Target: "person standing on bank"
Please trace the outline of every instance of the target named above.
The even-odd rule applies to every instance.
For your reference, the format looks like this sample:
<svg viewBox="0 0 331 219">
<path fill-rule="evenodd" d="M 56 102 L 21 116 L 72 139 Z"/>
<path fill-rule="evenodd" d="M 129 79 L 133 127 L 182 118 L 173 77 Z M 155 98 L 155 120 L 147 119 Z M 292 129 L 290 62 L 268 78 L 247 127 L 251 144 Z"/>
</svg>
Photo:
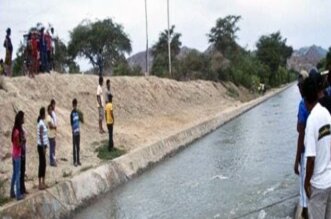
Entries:
<svg viewBox="0 0 331 219">
<path fill-rule="evenodd" d="M 26 132 L 23 126 L 22 125 L 22 129 L 21 136 L 20 134 L 22 144 L 21 159 L 21 171 L 20 184 L 21 194 L 28 194 L 27 189 L 26 191 L 25 181 L 26 163 Z M 21 110 L 19 113 L 23 114 L 23 125 L 24 123 L 24 114 Z"/>
<path fill-rule="evenodd" d="M 9 28 L 7 28 L 6 33 L 6 37 L 4 42 L 4 46 L 6 50 L 5 59 L 5 63 L 4 61 L 5 67 L 5 72 L 8 77 L 12 76 L 11 70 L 12 66 L 12 56 L 13 48 L 10 36 L 11 36 L 11 29 Z"/>
<path fill-rule="evenodd" d="M 15 196 L 17 200 L 20 200 L 24 198 L 24 197 L 21 192 L 20 184 L 21 170 L 21 160 L 22 148 L 22 144 L 24 144 L 22 137 L 24 118 L 24 114 L 21 110 L 16 114 L 14 126 L 12 130 L 12 136 L 11 134 L 12 144 L 12 153 L 13 173 L 11 183 L 10 193 L 10 197 L 15 198 Z"/>
<path fill-rule="evenodd" d="M 79 114 L 77 108 L 77 103 L 78 105 L 77 99 L 75 99 L 72 101 L 73 109 L 70 116 L 70 120 L 72 129 L 73 141 L 73 162 L 74 166 L 81 165 L 80 160 L 80 123 L 79 125 L 80 119 Z"/>
<path fill-rule="evenodd" d="M 108 79 L 107 78 L 106 85 L 106 96 L 107 100 L 106 98 L 106 104 L 108 101 L 108 97 L 113 94 L 111 92 L 110 80 Z"/>
<path fill-rule="evenodd" d="M 38 146 L 39 162 L 38 177 L 39 183 L 39 187 L 38 185 L 39 190 L 43 190 L 47 187 L 45 183 L 46 165 L 46 151 L 48 144 L 49 146 L 48 137 L 48 130 L 46 124 L 45 125 L 46 112 L 44 107 L 43 106 L 40 110 L 39 115 L 37 122 L 38 122 L 37 129 L 37 142 Z"/>
<path fill-rule="evenodd" d="M 114 120 L 113 111 L 112 100 L 112 96 L 111 94 L 107 96 L 107 103 L 105 108 L 105 112 L 106 124 L 108 129 L 109 137 L 109 142 L 108 149 L 110 152 L 113 148 L 114 147 L 113 142 L 113 130 Z"/>
<path fill-rule="evenodd" d="M 52 114 L 52 107 L 50 104 L 47 109 L 48 115 L 47 113 L 46 119 L 46 123 L 48 130 L 48 136 L 50 152 L 49 156 L 50 158 L 50 166 L 54 166 L 55 167 L 57 166 L 55 158 L 55 146 L 56 128 L 55 123 Z"/>
<path fill-rule="evenodd" d="M 103 130 L 102 124 L 104 116 L 104 109 L 103 102 L 104 104 L 102 88 L 103 84 L 103 77 L 99 77 L 99 84 L 97 88 L 97 100 L 98 106 L 99 122 L 99 130 L 100 134 L 101 134 L 105 133 L 104 128 Z"/>
<path fill-rule="evenodd" d="M 318 89 L 316 83 L 311 76 L 304 81 L 302 89 L 306 106 L 310 113 L 306 123 L 304 143 L 305 145 L 305 155 L 307 159 L 305 185 L 305 189 L 307 196 L 309 199 L 308 203 L 309 209 L 310 219 L 331 219 L 331 150 L 330 146 L 331 138 L 331 116 L 327 109 L 322 106 L 318 102 Z"/>
<path fill-rule="evenodd" d="M 308 209 L 307 198 L 304 187 L 304 183 L 306 170 L 306 159 L 304 155 L 304 151 L 305 149 L 304 145 L 304 141 L 306 122 L 309 115 L 309 113 L 305 105 L 303 97 L 302 97 L 301 101 L 300 101 L 298 109 L 297 122 L 297 133 L 298 131 L 297 148 L 294 169 L 295 174 L 299 175 L 299 188 L 300 196 L 299 203 L 302 209 L 302 211 L 301 215 L 304 219 L 308 219 Z M 309 75 L 307 71 L 303 70 L 302 70 L 299 75 L 298 80 L 298 86 L 301 96 L 303 96 L 302 89 L 302 85 L 305 80 Z"/>
<path fill-rule="evenodd" d="M 55 132 L 54 143 L 54 160 L 56 164 L 56 141 L 58 126 L 58 121 L 57 116 L 55 111 L 56 107 L 56 103 L 55 99 L 52 99 L 50 103 L 50 104 L 52 108 L 52 113 L 51 113 L 54 125 L 57 128 L 53 130 Z"/>
</svg>

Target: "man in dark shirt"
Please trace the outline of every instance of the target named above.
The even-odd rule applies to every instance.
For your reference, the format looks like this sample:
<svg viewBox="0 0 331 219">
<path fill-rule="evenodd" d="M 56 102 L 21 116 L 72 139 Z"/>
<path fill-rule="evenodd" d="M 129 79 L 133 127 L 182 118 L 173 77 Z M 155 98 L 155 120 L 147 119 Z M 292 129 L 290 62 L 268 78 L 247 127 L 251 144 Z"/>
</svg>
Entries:
<svg viewBox="0 0 331 219">
<path fill-rule="evenodd" d="M 326 87 L 327 87 L 327 83 L 325 83 L 324 76 L 325 76 L 325 72 L 323 72 L 324 74 L 323 76 L 322 73 L 314 72 L 310 72 L 310 76 L 312 77 L 315 82 L 318 89 L 318 95 L 319 103 L 328 110 L 331 115 L 331 96 L 327 95 L 325 91 Z"/>
<path fill-rule="evenodd" d="M 80 119 L 79 114 L 77 108 L 77 99 L 74 99 L 72 103 L 73 105 L 73 109 L 70 116 L 71 125 L 72 129 L 73 139 L 73 162 L 74 166 L 81 165 L 80 160 L 80 153 L 79 155 L 80 149 L 80 123 L 79 125 Z"/>
</svg>

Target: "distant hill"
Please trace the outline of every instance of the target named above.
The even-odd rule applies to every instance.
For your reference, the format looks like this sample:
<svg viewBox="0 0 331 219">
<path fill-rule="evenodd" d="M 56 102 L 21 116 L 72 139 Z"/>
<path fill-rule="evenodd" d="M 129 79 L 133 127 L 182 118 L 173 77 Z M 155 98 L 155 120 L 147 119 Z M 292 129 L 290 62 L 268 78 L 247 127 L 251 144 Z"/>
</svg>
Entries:
<svg viewBox="0 0 331 219">
<path fill-rule="evenodd" d="M 145 71 L 146 73 L 146 51 L 141 51 L 143 52 L 139 52 L 129 57 L 127 60 L 130 66 L 140 66 L 144 73 Z M 153 57 L 151 53 L 151 49 L 149 49 L 148 52 L 148 67 L 150 70 L 153 64 Z"/>
<path fill-rule="evenodd" d="M 145 71 L 146 73 L 146 51 L 141 51 L 143 52 L 139 52 L 129 57 L 127 60 L 130 66 L 134 66 L 137 65 L 141 67 L 144 73 Z M 185 57 L 190 52 L 195 50 L 196 51 L 198 50 L 190 48 L 189 47 L 183 46 L 181 49 L 181 50 L 177 57 L 180 59 Z M 151 53 L 151 49 L 149 49 L 148 64 L 150 70 L 153 64 L 153 57 Z"/>
<path fill-rule="evenodd" d="M 288 68 L 293 69 L 297 71 L 304 69 L 308 71 L 313 67 L 315 67 L 319 61 L 325 57 L 327 53 L 327 50 L 319 46 L 314 45 L 309 47 L 304 47 L 294 51 L 291 57 L 288 61 L 287 66 L 288 64 Z"/>
</svg>

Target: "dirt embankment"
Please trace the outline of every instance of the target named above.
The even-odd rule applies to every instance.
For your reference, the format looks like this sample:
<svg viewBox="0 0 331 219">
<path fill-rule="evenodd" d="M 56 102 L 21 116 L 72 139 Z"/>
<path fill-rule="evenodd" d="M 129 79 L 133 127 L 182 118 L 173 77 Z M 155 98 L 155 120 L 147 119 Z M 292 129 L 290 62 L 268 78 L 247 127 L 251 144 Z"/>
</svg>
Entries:
<svg viewBox="0 0 331 219">
<path fill-rule="evenodd" d="M 27 175 L 28 179 L 27 186 L 30 191 L 36 188 L 37 180 L 38 158 L 36 139 L 36 122 L 40 107 L 47 106 L 52 98 L 56 99 L 57 105 L 58 129 L 56 155 L 58 162 L 58 167 L 47 167 L 46 176 L 47 183 L 51 185 L 64 179 L 68 172 L 73 175 L 90 167 L 99 165 L 102 161 L 97 158 L 95 150 L 100 141 L 107 139 L 107 134 L 98 134 L 98 116 L 96 96 L 96 90 L 99 77 L 83 75 L 62 75 L 54 73 L 50 75 L 39 75 L 34 80 L 25 77 L 11 78 L 5 78 L 3 84 L 5 89 L 0 89 L 0 177 L 10 179 L 12 172 L 10 137 L 16 110 L 23 110 L 25 114 L 25 128 L 27 132 Z M 129 151 L 155 142 L 163 138 L 213 117 L 221 112 L 230 110 L 244 102 L 255 97 L 243 88 L 237 88 L 233 84 L 202 81 L 179 82 L 167 79 L 162 79 L 155 77 L 111 77 L 111 87 L 114 98 L 113 99 L 115 121 L 114 132 L 114 140 L 115 146 Z M 83 112 L 85 122 L 81 128 L 81 157 L 82 167 L 73 167 L 72 162 L 72 140 L 70 122 L 71 103 L 73 98 L 78 98 L 78 108 Z"/>
</svg>

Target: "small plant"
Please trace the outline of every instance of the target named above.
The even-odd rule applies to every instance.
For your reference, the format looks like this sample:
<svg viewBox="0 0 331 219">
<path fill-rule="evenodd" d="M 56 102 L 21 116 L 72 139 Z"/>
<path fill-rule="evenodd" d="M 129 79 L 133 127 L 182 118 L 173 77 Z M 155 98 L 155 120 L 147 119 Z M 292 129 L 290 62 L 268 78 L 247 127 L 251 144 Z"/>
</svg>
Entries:
<svg viewBox="0 0 331 219">
<path fill-rule="evenodd" d="M 239 96 L 239 94 L 234 88 L 230 87 L 228 88 L 227 89 L 227 95 L 233 98 L 238 98 Z"/>
<path fill-rule="evenodd" d="M 70 170 L 63 170 L 62 173 L 63 178 L 70 177 L 72 176 L 72 171 Z"/>
<path fill-rule="evenodd" d="M 111 160 L 121 156 L 127 152 L 125 150 L 117 149 L 119 148 L 114 148 L 110 151 L 108 150 L 108 141 L 106 141 L 107 143 L 105 144 L 101 144 L 101 146 L 97 148 L 96 148 L 95 152 L 97 152 L 97 156 L 102 160 Z"/>
</svg>

